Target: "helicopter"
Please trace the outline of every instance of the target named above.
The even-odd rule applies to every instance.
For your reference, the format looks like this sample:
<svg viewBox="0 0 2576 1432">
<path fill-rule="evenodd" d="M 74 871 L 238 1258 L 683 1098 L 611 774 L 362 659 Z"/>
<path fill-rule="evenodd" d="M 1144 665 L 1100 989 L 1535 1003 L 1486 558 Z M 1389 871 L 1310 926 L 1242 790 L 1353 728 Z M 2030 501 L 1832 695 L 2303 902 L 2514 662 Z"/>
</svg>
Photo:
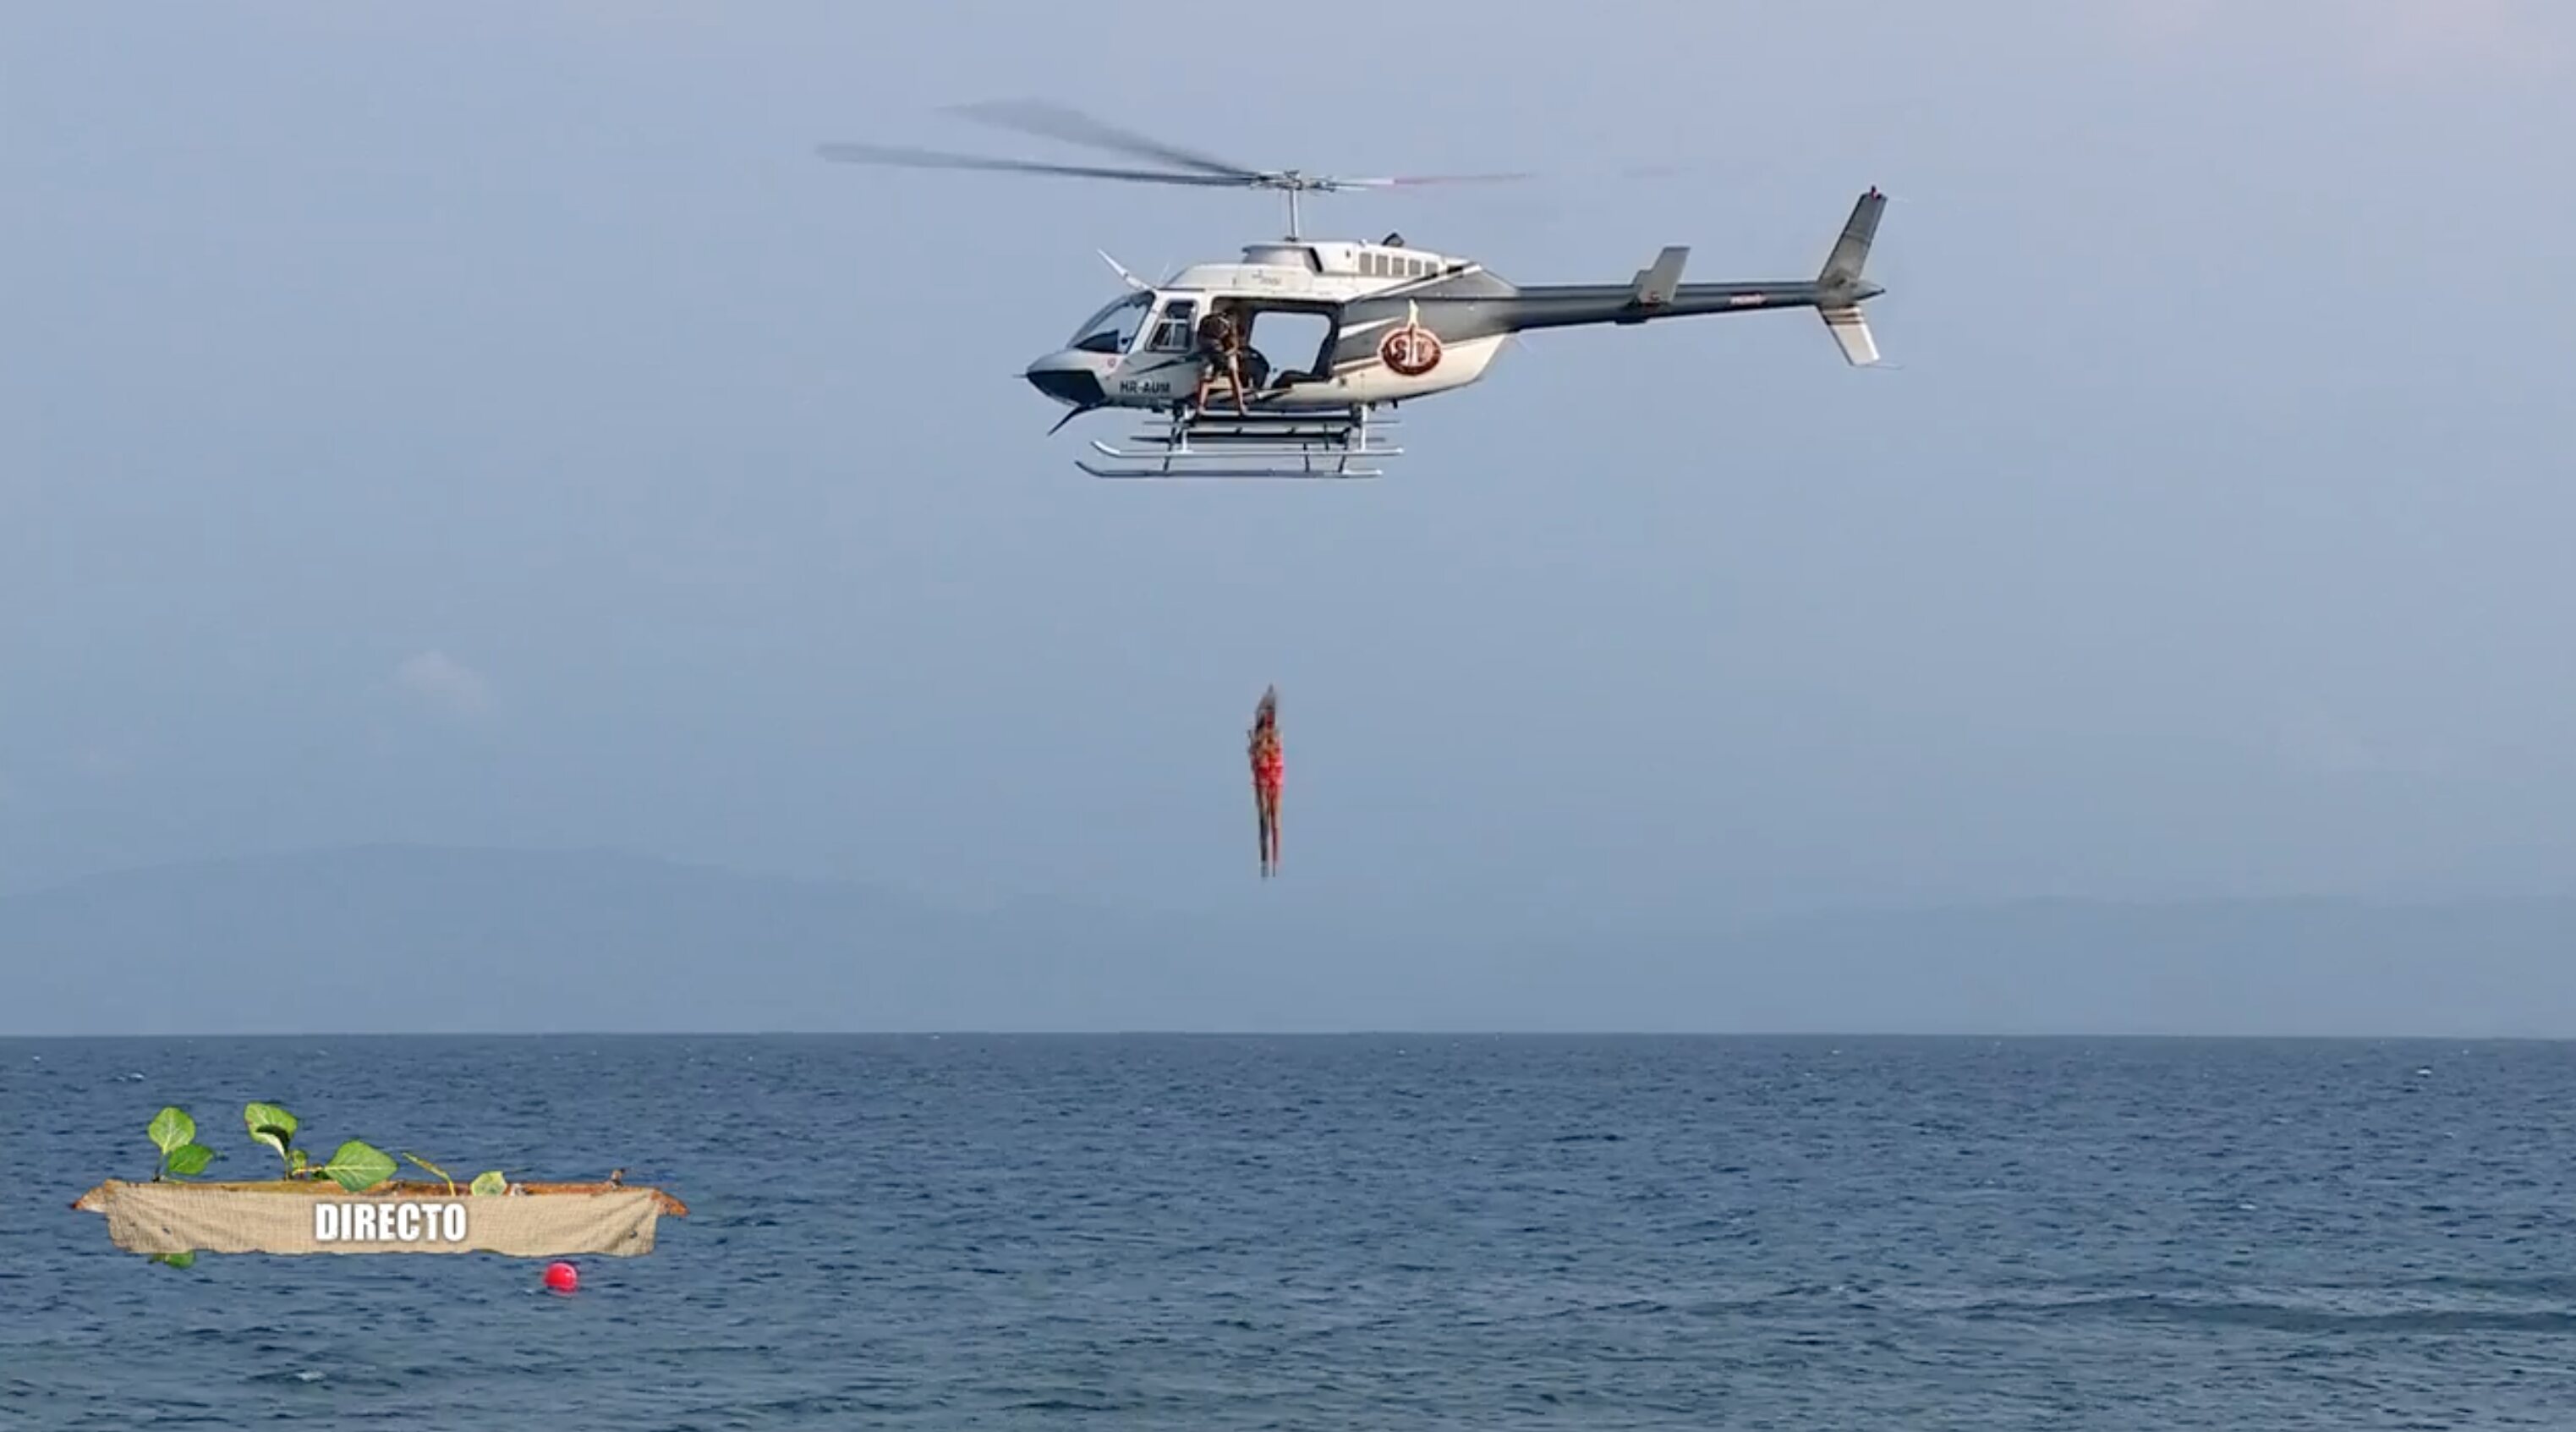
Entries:
<svg viewBox="0 0 2576 1432">
<path fill-rule="evenodd" d="M 1310 238 L 1301 233 L 1301 195 L 1530 178 L 1525 173 L 1356 178 L 1251 168 L 1120 128 L 1063 105 L 1029 101 L 957 107 L 970 118 L 1157 163 L 1159 168 L 1061 164 L 871 144 L 825 143 L 816 152 L 830 161 L 1282 192 L 1287 200 L 1286 236 L 1243 246 L 1239 259 L 1193 264 L 1150 284 L 1101 253 L 1128 291 L 1087 317 L 1062 346 L 1031 361 L 1022 377 L 1040 393 L 1068 408 L 1048 435 L 1080 416 L 1103 410 L 1155 413 L 1164 419 L 1120 447 L 1094 439 L 1095 459 L 1075 464 L 1094 478 L 1376 478 L 1403 449 L 1386 442 L 1380 408 L 1462 389 L 1485 376 L 1504 343 L 1522 331 L 1788 309 L 1816 311 L 1850 365 L 1874 365 L 1880 356 L 1862 306 L 1886 291 L 1862 275 L 1886 199 L 1874 185 L 1859 197 L 1819 272 L 1811 279 L 1683 283 L 1688 246 L 1668 246 L 1626 283 L 1516 285 L 1468 258 L 1411 245 L 1397 231 L 1374 243 Z M 1277 330 L 1305 319 L 1321 329 L 1311 351 L 1272 341 L 1272 351 L 1306 361 L 1287 367 L 1251 342 L 1257 324 Z"/>
</svg>

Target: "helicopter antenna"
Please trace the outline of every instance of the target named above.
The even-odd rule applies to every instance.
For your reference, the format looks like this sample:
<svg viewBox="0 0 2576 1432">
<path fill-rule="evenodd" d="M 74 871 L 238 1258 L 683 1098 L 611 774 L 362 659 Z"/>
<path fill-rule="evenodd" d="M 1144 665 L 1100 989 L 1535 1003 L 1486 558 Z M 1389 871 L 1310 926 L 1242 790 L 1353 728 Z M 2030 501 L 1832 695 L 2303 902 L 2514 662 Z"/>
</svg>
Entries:
<svg viewBox="0 0 2576 1432">
<path fill-rule="evenodd" d="M 1126 130 L 1065 106 L 1043 101 L 1024 100 L 957 106 L 952 111 L 988 124 L 1157 163 L 1163 168 L 1063 164 L 998 158 L 908 147 L 835 142 L 817 147 L 821 157 L 835 161 L 919 168 L 1033 174 L 1194 187 L 1270 189 L 1286 193 L 1289 241 L 1301 238 L 1301 195 L 1361 189 L 1393 189 L 1457 183 L 1514 181 L 1535 177 L 1524 172 L 1356 178 L 1253 168 Z"/>
</svg>

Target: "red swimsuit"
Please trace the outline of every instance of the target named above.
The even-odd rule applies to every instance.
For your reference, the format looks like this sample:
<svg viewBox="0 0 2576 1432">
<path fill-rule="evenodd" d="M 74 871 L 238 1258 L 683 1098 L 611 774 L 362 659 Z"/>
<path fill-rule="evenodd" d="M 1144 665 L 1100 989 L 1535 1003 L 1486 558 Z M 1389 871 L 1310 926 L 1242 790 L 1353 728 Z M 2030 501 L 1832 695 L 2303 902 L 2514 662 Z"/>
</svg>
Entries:
<svg viewBox="0 0 2576 1432">
<path fill-rule="evenodd" d="M 1274 734 L 1257 746 L 1253 761 L 1255 781 L 1264 793 L 1276 796 L 1281 789 L 1284 779 L 1284 750 Z"/>
</svg>

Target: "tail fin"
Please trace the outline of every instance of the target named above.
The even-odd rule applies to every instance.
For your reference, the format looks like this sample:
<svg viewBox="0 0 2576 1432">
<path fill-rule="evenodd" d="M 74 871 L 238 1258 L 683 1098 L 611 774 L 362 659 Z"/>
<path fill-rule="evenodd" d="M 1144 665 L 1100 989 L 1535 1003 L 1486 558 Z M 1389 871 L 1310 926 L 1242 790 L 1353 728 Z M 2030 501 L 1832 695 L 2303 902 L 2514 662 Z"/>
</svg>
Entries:
<svg viewBox="0 0 2576 1432">
<path fill-rule="evenodd" d="M 1858 285 L 1886 200 L 1882 193 L 1873 186 L 1858 200 L 1819 276 L 1818 283 L 1826 287 Z"/>
<path fill-rule="evenodd" d="M 1823 295 L 1817 309 L 1849 364 L 1862 367 L 1879 361 L 1878 350 L 1861 308 L 1863 302 L 1884 292 L 1879 286 L 1866 282 L 1861 276 L 1887 199 L 1875 186 L 1859 198 L 1816 280 Z"/>
</svg>

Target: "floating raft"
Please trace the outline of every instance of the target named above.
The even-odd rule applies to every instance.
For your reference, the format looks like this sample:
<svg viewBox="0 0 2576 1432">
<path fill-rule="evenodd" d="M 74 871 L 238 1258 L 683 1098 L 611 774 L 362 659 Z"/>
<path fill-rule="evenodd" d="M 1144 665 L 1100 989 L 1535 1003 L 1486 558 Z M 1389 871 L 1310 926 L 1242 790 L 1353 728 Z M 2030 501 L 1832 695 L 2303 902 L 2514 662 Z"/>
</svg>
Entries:
<svg viewBox="0 0 2576 1432">
<path fill-rule="evenodd" d="M 510 1257 L 543 1258 L 577 1255 L 640 1256 L 652 1252 L 660 1216 L 686 1217 L 686 1205 L 659 1189 L 605 1182 L 512 1184 L 505 1193 L 474 1195 L 442 1183 L 390 1181 L 355 1194 L 325 1180 L 228 1183 L 106 1181 L 90 1190 L 72 1205 L 74 1210 L 104 1214 L 112 1242 L 127 1252 L 158 1255 L 205 1253 L 492 1253 Z"/>
</svg>

